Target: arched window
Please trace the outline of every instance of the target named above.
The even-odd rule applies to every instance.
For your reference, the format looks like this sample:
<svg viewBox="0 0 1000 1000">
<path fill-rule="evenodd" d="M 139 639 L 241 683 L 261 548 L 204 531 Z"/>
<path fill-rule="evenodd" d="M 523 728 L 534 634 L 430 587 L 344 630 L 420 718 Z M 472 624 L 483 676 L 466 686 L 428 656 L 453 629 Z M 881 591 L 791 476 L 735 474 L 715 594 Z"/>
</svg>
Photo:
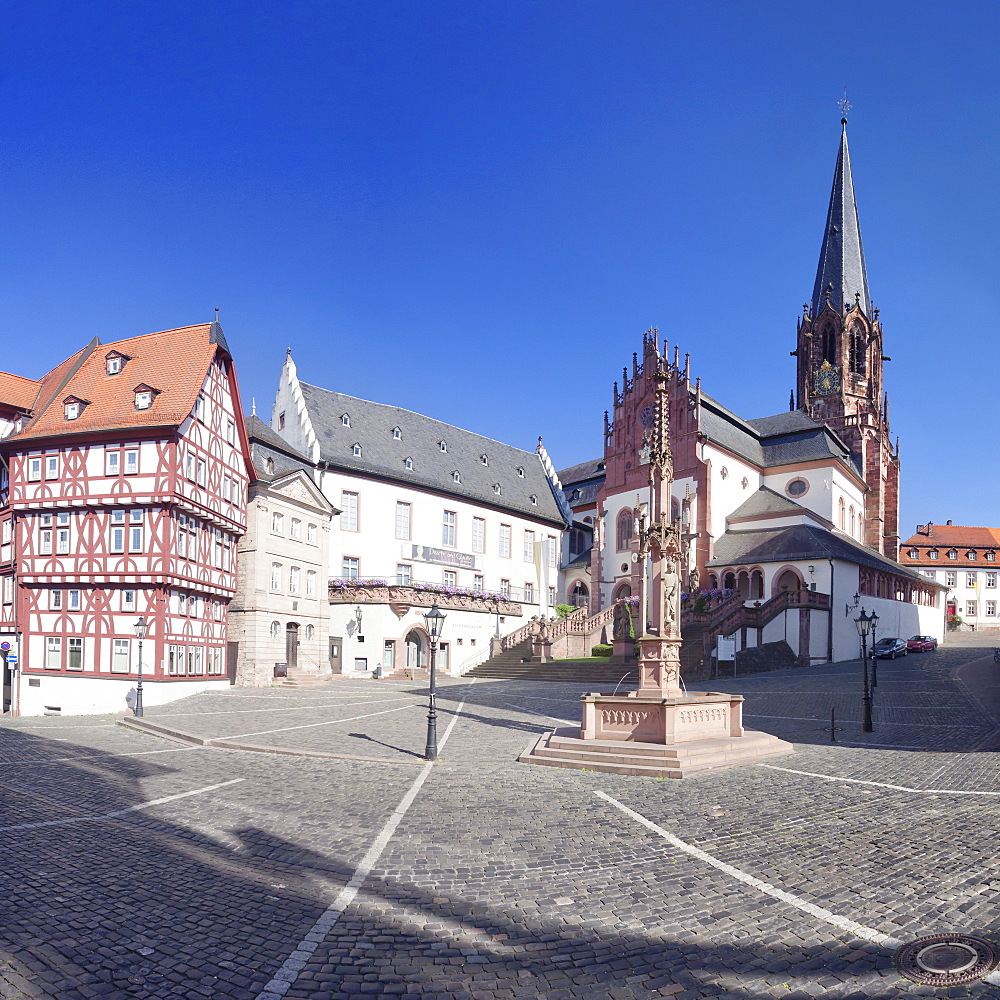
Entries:
<svg viewBox="0 0 1000 1000">
<path fill-rule="evenodd" d="M 839 527 L 842 531 L 846 529 L 846 510 L 844 498 L 840 497 L 838 502 L 839 520 Z"/>
<path fill-rule="evenodd" d="M 763 597 L 764 589 L 763 573 L 759 570 L 755 570 L 751 572 L 750 591 L 750 599 L 760 599 Z"/>
<path fill-rule="evenodd" d="M 630 549 L 633 531 L 633 512 L 629 509 L 625 509 L 618 514 L 617 525 L 617 550 L 620 551 Z"/>
<path fill-rule="evenodd" d="M 853 373 L 861 375 L 866 374 L 866 335 L 863 327 L 859 322 L 852 325 L 850 336 L 850 368 Z"/>
<path fill-rule="evenodd" d="M 832 365 L 836 363 L 836 335 L 833 325 L 826 325 L 823 330 L 821 336 L 822 360 L 829 362 Z"/>
<path fill-rule="evenodd" d="M 736 575 L 732 572 L 728 572 L 724 574 L 723 581 L 723 589 L 734 590 L 736 589 Z"/>
<path fill-rule="evenodd" d="M 848 512 L 849 522 L 849 532 L 853 538 L 856 534 L 856 521 L 855 508 L 851 505 Z"/>
<path fill-rule="evenodd" d="M 272 621 L 270 628 L 270 636 L 272 639 L 276 639 L 279 637 L 281 629 L 280 623 L 277 621 Z"/>
</svg>

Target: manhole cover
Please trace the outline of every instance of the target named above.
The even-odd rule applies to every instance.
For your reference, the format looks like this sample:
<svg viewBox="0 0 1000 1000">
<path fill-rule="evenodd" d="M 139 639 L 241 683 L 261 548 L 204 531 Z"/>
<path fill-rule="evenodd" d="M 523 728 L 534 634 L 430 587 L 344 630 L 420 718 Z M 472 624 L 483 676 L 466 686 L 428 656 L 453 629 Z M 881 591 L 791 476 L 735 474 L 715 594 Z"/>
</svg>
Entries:
<svg viewBox="0 0 1000 1000">
<path fill-rule="evenodd" d="M 973 982 L 989 974 L 1000 963 L 1000 955 L 994 945 L 980 938 L 961 934 L 942 934 L 921 938 L 906 945 L 897 952 L 896 959 L 897 968 L 901 975 L 914 982 L 939 987 L 948 987 Z"/>
</svg>

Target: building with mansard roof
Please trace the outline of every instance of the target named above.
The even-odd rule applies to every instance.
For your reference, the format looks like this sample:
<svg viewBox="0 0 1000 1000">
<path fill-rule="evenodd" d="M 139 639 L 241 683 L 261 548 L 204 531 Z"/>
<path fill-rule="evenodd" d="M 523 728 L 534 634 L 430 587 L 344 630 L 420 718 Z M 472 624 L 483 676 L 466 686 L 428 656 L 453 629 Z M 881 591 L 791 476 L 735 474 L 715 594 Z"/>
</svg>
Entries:
<svg viewBox="0 0 1000 1000">
<path fill-rule="evenodd" d="M 146 704 L 162 703 L 201 690 L 228 687 L 235 665 L 228 642 L 228 608 L 236 586 L 236 543 L 245 530 L 245 500 L 251 464 L 232 356 L 218 322 L 138 336 L 103 345 L 96 339 L 37 381 L 0 373 L 0 636 L 4 676 L 4 712 L 31 715 L 120 711 L 134 698 L 141 661 L 135 623 L 141 618 L 148 626 L 141 659 Z"/>
<path fill-rule="evenodd" d="M 853 619 L 862 607 L 879 612 L 882 635 L 942 634 L 944 614 L 940 585 L 898 561 L 899 447 L 891 441 L 882 325 L 870 295 L 844 119 L 813 293 L 796 327 L 796 387 L 787 412 L 745 420 L 706 393 L 691 372 L 691 360 L 649 330 L 613 390 L 612 410 L 605 414 L 603 456 L 558 473 L 575 519 L 593 519 L 594 537 L 589 569 L 575 564 L 576 585 L 592 589 L 592 611 L 640 591 L 635 518 L 648 496 L 648 467 L 644 454 L 652 427 L 653 374 L 659 368 L 669 373 L 670 435 L 674 463 L 673 512 L 683 527 L 683 553 L 689 591 L 707 611 L 687 615 L 706 651 L 716 635 L 736 634 L 739 649 L 772 641 L 787 641 L 801 664 L 856 657 L 859 640 Z M 718 592 L 735 592 L 729 601 Z"/>
<path fill-rule="evenodd" d="M 348 673 L 383 673 L 425 666 L 429 644 L 422 615 L 435 601 L 448 616 L 440 654 L 440 668 L 455 673 L 464 672 L 489 655 L 491 637 L 510 632 L 534 616 L 550 617 L 561 598 L 559 567 L 563 557 L 563 534 L 571 522 L 570 510 L 541 439 L 535 452 L 526 451 L 414 412 L 326 389 L 301 381 L 289 352 L 281 372 L 270 429 L 315 466 L 318 488 L 339 512 L 330 530 L 330 651 L 334 667 Z"/>
</svg>

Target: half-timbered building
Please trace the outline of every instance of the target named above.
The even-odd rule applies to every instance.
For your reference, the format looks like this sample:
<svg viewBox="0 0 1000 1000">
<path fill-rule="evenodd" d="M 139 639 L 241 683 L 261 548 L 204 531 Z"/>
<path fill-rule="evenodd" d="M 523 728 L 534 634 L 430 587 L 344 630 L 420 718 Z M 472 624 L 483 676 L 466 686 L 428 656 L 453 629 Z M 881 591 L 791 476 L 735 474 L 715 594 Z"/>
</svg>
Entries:
<svg viewBox="0 0 1000 1000">
<path fill-rule="evenodd" d="M 19 657 L 19 670 L 5 669 L 5 710 L 27 715 L 121 711 L 134 694 L 139 668 L 139 645 L 134 625 L 140 617 L 149 625 L 141 653 L 145 703 L 162 703 L 196 691 L 227 686 L 227 610 L 236 586 L 236 543 L 243 533 L 250 458 L 233 361 L 218 321 L 135 337 L 104 346 L 96 339 L 35 383 L 0 374 L 1 453 L 7 477 L 0 504 L 0 636 Z"/>
</svg>

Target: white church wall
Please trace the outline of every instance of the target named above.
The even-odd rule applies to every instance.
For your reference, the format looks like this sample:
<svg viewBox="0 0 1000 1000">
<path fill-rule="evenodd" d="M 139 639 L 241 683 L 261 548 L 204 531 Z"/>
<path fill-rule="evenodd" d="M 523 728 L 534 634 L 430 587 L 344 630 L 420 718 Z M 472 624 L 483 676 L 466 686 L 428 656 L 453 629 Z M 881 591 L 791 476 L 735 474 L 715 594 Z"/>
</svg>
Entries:
<svg viewBox="0 0 1000 1000">
<path fill-rule="evenodd" d="M 726 517 L 739 507 L 760 487 L 761 477 L 759 469 L 747 462 L 717 448 L 707 443 L 703 449 L 703 458 L 711 463 L 711 505 L 708 528 L 713 541 L 717 540 L 726 530 Z"/>
</svg>

